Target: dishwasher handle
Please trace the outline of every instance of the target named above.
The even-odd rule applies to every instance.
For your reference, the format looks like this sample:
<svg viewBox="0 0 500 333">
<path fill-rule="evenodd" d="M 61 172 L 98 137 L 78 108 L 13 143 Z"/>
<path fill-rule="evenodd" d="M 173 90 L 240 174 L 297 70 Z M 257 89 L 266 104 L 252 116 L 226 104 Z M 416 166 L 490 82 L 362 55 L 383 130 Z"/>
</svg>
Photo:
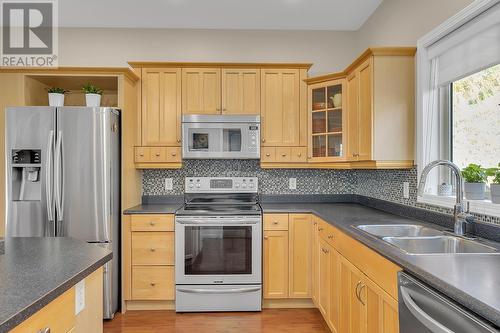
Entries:
<svg viewBox="0 0 500 333">
<path fill-rule="evenodd" d="M 404 286 L 400 286 L 400 292 L 404 303 L 413 316 L 418 319 L 421 323 L 434 333 L 455 333 L 449 329 L 439 322 L 433 318 L 418 306 L 414 301 Z"/>
</svg>

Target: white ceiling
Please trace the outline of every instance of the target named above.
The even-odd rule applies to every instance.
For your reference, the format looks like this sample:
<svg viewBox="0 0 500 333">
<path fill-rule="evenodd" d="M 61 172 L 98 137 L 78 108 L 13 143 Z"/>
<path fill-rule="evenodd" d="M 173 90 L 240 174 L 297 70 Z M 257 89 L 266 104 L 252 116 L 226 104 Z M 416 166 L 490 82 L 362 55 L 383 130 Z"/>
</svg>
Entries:
<svg viewBox="0 0 500 333">
<path fill-rule="evenodd" d="M 383 0 L 85 0 L 59 0 L 60 26 L 65 27 L 107 27 L 130 28 L 175 28 L 198 29 L 265 29 L 288 30 L 358 30 Z"/>
</svg>

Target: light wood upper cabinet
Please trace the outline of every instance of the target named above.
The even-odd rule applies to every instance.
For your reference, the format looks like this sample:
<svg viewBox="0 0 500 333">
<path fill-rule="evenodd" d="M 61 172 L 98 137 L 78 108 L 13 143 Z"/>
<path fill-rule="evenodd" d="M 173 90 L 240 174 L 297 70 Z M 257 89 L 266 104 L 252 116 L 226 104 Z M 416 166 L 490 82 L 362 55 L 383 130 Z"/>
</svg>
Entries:
<svg viewBox="0 0 500 333">
<path fill-rule="evenodd" d="M 268 299 L 273 298 L 288 298 L 289 273 L 288 266 L 289 257 L 288 248 L 289 244 L 288 237 L 288 231 L 264 231 L 263 260 L 263 284 L 264 288 L 263 297 Z"/>
<path fill-rule="evenodd" d="M 348 149 L 348 159 L 354 161 L 364 161 L 372 159 L 372 133 L 373 93 L 373 58 L 371 57 L 362 64 L 347 78 L 348 84 L 348 104 L 349 108 L 348 125 L 349 138 Z"/>
<path fill-rule="evenodd" d="M 222 69 L 222 114 L 241 114 L 260 115 L 260 98 L 261 94 L 260 77 L 260 69 Z"/>
<path fill-rule="evenodd" d="M 309 116 L 309 161 L 314 162 L 346 161 L 345 152 L 347 137 L 346 131 L 347 125 L 346 112 L 345 79 L 339 79 L 310 85 L 308 90 Z"/>
<path fill-rule="evenodd" d="M 146 68 L 142 70 L 142 138 L 142 146 L 179 146 L 181 141 L 181 70 L 177 68 Z"/>
<path fill-rule="evenodd" d="M 300 146 L 301 140 L 301 133 L 306 129 L 304 119 L 301 114 L 300 97 L 301 74 L 299 69 L 280 70 L 266 69 L 261 69 L 261 89 L 262 93 L 261 100 L 261 130 L 262 146 Z"/>
<path fill-rule="evenodd" d="M 182 114 L 221 114 L 221 68 L 182 68 Z"/>
<path fill-rule="evenodd" d="M 312 264 L 312 246 L 311 223 L 311 214 L 289 214 L 289 257 L 290 265 L 289 269 L 290 273 L 289 278 L 289 298 L 311 298 L 311 280 L 312 276 L 311 272 Z"/>
</svg>

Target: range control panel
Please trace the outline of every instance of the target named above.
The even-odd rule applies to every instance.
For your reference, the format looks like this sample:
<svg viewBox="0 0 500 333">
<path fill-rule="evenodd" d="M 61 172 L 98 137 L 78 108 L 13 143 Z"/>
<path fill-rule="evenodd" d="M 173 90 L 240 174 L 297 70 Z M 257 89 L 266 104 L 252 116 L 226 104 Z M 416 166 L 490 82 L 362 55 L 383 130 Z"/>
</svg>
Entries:
<svg viewBox="0 0 500 333">
<path fill-rule="evenodd" d="M 258 177 L 185 177 L 185 192 L 188 193 L 258 193 Z"/>
</svg>

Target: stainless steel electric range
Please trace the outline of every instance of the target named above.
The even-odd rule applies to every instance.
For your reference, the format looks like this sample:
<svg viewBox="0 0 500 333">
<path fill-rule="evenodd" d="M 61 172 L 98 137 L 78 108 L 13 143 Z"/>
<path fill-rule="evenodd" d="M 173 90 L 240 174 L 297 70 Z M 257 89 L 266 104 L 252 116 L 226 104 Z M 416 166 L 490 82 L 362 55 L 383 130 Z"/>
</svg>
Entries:
<svg viewBox="0 0 500 333">
<path fill-rule="evenodd" d="M 262 213 L 258 201 L 258 181 L 256 177 L 187 177 L 185 181 L 185 205 L 176 214 L 175 224 L 176 312 L 227 311 L 260 311 L 262 295 Z"/>
</svg>

